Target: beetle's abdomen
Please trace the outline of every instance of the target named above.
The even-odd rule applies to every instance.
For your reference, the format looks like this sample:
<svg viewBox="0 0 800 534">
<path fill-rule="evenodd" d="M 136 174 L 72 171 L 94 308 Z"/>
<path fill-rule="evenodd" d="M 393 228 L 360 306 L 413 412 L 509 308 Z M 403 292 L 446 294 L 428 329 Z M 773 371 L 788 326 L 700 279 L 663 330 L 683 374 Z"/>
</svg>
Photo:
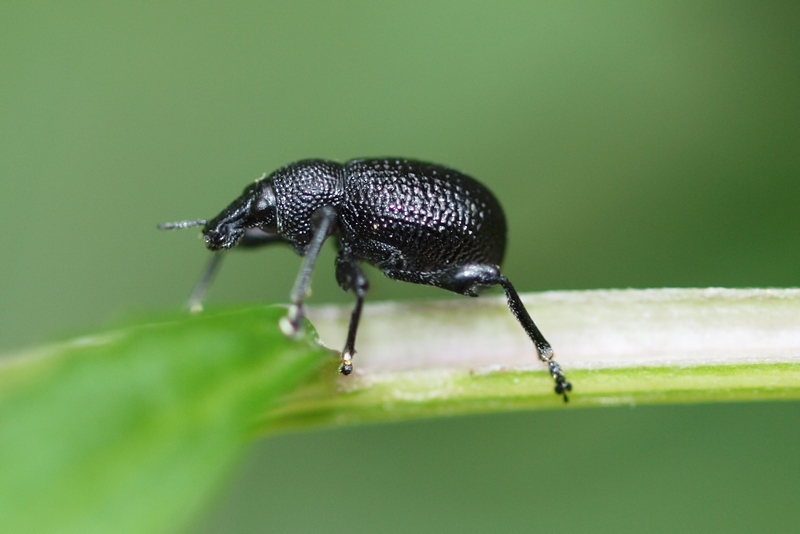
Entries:
<svg viewBox="0 0 800 534">
<path fill-rule="evenodd" d="M 340 223 L 344 236 L 357 256 L 380 267 L 389 267 L 403 270 L 434 271 L 453 265 L 472 263 L 501 264 L 504 254 L 506 235 L 505 219 L 500 205 L 490 191 L 473 179 L 457 171 L 441 166 L 415 161 L 396 159 L 353 160 L 345 164 L 345 199 L 340 212 Z"/>
</svg>

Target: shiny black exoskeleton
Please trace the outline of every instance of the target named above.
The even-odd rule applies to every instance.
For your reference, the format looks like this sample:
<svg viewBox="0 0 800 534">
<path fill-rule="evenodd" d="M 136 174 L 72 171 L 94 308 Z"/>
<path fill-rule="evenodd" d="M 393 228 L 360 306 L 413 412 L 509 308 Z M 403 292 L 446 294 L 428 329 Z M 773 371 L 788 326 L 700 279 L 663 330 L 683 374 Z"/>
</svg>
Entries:
<svg viewBox="0 0 800 534">
<path fill-rule="evenodd" d="M 475 296 L 481 287 L 500 285 L 505 291 L 510 309 L 533 342 L 540 359 L 547 364 L 556 383 L 555 390 L 566 398 L 571 386 L 554 360 L 553 350 L 531 319 L 512 284 L 500 271 L 506 240 L 506 225 L 501 206 L 491 192 L 472 178 L 444 166 L 404 159 L 383 158 L 352 160 L 343 164 L 322 160 L 306 160 L 293 163 L 259 179 L 214 219 L 161 224 L 161 230 L 202 226 L 206 246 L 215 252 L 236 246 L 253 247 L 279 242 L 289 243 L 304 261 L 291 294 L 291 306 L 280 327 L 288 335 L 297 334 L 303 317 L 303 302 L 309 288 L 311 273 L 324 241 L 331 236 L 337 241 L 336 278 L 342 289 L 355 292 L 356 300 L 342 357 L 341 373 L 352 373 L 356 334 L 368 283 L 359 263 L 366 262 L 375 266 L 391 279 L 438 287 L 464 295 Z M 204 293 L 222 257 L 216 253 L 190 299 L 190 308 L 199 311 Z"/>
</svg>

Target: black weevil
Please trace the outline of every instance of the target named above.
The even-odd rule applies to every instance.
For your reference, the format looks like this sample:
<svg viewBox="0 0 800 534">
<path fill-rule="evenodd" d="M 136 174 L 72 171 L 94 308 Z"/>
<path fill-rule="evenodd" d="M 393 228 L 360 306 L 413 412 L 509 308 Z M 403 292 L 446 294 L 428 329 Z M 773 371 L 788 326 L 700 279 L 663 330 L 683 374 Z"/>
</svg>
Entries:
<svg viewBox="0 0 800 534">
<path fill-rule="evenodd" d="M 174 229 L 202 226 L 205 245 L 214 252 L 235 247 L 255 247 L 280 242 L 289 243 L 304 260 L 291 294 L 291 303 L 287 315 L 281 322 L 282 332 L 291 336 L 298 332 L 304 313 L 303 302 L 309 290 L 311 273 L 324 241 L 332 235 L 337 242 L 336 279 L 343 290 L 355 292 L 356 300 L 341 361 L 340 372 L 346 375 L 352 373 L 356 334 L 368 283 L 359 263 L 366 262 L 375 266 L 391 279 L 439 287 L 465 296 L 476 296 L 481 287 L 500 285 L 505 291 L 509 308 L 533 342 L 540 359 L 547 364 L 556 384 L 555 391 L 566 399 L 571 387 L 554 358 L 553 350 L 530 317 L 512 284 L 499 270 L 506 244 L 506 222 L 501 206 L 491 192 L 472 178 L 447 167 L 418 161 L 395 158 L 350 160 L 344 164 L 323 160 L 305 160 L 293 163 L 257 180 L 215 218 L 209 221 L 201 219 L 159 225 L 159 229 Z M 213 257 L 190 299 L 190 308 L 199 311 L 204 293 L 222 257 L 217 253 Z"/>
</svg>

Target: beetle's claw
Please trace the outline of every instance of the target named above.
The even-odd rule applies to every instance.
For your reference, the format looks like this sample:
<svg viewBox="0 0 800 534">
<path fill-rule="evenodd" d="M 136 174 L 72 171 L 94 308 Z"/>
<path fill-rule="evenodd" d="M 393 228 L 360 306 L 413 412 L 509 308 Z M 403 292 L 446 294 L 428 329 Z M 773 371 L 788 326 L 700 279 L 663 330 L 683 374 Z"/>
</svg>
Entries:
<svg viewBox="0 0 800 534">
<path fill-rule="evenodd" d="M 549 360 L 548 363 L 551 375 L 554 379 L 556 383 L 555 388 L 556 393 L 563 396 L 565 403 L 569 401 L 567 393 L 572 390 L 572 384 L 568 382 L 562 371 L 560 365 L 553 360 Z"/>
<path fill-rule="evenodd" d="M 281 331 L 284 335 L 288 337 L 292 337 L 296 331 L 294 326 L 288 318 L 284 316 L 280 319 L 279 323 L 279 327 Z"/>
<path fill-rule="evenodd" d="M 302 320 L 302 316 L 300 309 L 297 305 L 291 305 L 286 316 L 279 321 L 279 326 L 284 335 L 291 338 L 296 338 L 300 330 L 300 324 Z"/>
<path fill-rule="evenodd" d="M 352 373 L 354 368 L 352 362 L 353 353 L 349 351 L 342 352 L 342 362 L 339 368 L 340 373 L 346 376 Z"/>
<path fill-rule="evenodd" d="M 563 375 L 556 380 L 555 392 L 563 396 L 565 404 L 570 401 L 568 397 L 567 392 L 572 390 L 572 386 L 570 382 L 567 382 Z"/>
</svg>

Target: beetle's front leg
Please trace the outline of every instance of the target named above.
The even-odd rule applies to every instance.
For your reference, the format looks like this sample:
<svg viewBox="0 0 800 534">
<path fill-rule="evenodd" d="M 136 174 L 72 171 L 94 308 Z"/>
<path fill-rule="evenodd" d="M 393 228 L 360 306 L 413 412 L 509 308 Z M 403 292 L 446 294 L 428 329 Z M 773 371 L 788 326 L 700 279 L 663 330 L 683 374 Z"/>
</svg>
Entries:
<svg viewBox="0 0 800 534">
<path fill-rule="evenodd" d="M 298 334 L 304 314 L 303 305 L 310 288 L 311 274 L 324 242 L 331 233 L 337 218 L 337 213 L 334 208 L 327 206 L 319 209 L 315 212 L 312 218 L 314 225 L 313 235 L 304 252 L 304 259 L 290 295 L 290 305 L 286 316 L 280 320 L 279 325 L 283 333 L 290 337 L 294 337 Z"/>
<path fill-rule="evenodd" d="M 223 255 L 223 251 L 215 251 L 206 266 L 200 278 L 196 284 L 188 301 L 187 306 L 191 313 L 200 313 L 203 309 L 203 301 L 210 285 L 214 277 L 219 270 Z M 256 228 L 246 230 L 236 245 L 236 249 L 249 248 L 254 248 L 271 244 L 283 241 L 282 237 L 276 234 L 271 234 L 263 232 Z"/>
</svg>

